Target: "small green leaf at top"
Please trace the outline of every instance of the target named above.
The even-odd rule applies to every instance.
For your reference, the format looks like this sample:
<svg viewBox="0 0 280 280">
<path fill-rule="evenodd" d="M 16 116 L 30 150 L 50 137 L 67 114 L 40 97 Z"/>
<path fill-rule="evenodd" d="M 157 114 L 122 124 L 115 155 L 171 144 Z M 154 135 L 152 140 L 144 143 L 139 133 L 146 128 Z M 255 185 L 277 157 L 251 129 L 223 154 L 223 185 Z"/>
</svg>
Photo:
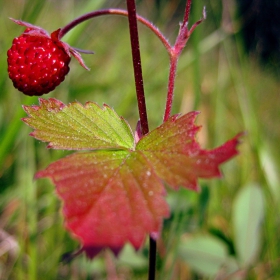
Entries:
<svg viewBox="0 0 280 280">
<path fill-rule="evenodd" d="M 56 99 L 52 98 L 47 100 L 40 98 L 40 106 L 22 106 L 28 115 L 23 121 L 35 130 L 30 135 L 37 139 L 45 142 L 49 142 L 48 148 L 58 149 L 79 150 L 114 149 L 134 149 L 134 138 L 130 127 L 126 121 L 117 115 L 113 109 L 106 105 L 99 107 L 95 102 L 87 102 L 84 106 L 77 102 L 70 103 L 68 106 Z"/>
</svg>

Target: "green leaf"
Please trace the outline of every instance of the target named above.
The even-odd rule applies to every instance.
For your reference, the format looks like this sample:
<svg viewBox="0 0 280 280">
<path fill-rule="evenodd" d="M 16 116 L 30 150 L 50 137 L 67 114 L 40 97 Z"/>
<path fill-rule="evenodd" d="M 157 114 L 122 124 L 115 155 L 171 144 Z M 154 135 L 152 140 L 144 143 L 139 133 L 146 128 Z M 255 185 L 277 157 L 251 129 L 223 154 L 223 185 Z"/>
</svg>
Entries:
<svg viewBox="0 0 280 280">
<path fill-rule="evenodd" d="M 257 259 L 261 246 L 261 242 L 262 230 L 261 226 L 264 216 L 264 198 L 263 193 L 260 187 L 256 185 L 249 185 L 249 186 L 242 188 L 238 194 L 234 202 L 233 209 L 233 222 L 235 238 L 235 244 L 238 257 L 239 260 L 243 266 L 248 266 L 254 263 Z"/>
<path fill-rule="evenodd" d="M 30 135 L 41 141 L 49 142 L 48 148 L 60 149 L 79 150 L 112 149 L 134 149 L 134 138 L 130 127 L 125 120 L 117 115 L 113 109 L 106 105 L 101 108 L 95 102 L 87 102 L 84 106 L 77 102 L 66 105 L 55 99 L 51 98 L 47 100 L 40 98 L 40 106 L 24 106 L 24 110 L 30 116 L 22 120 L 35 130 Z"/>
<path fill-rule="evenodd" d="M 184 261 L 194 270 L 203 275 L 211 277 L 215 276 L 226 262 L 228 257 L 227 249 L 225 244 L 219 240 L 213 237 L 209 236 L 202 235 L 193 236 L 182 238 L 179 249 L 179 254 Z"/>
</svg>

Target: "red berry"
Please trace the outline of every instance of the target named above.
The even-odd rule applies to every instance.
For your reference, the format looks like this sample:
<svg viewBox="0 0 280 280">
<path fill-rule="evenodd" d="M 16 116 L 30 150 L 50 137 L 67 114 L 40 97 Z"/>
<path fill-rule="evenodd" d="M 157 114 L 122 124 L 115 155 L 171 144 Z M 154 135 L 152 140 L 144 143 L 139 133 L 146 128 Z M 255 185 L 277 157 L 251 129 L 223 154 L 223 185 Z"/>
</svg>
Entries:
<svg viewBox="0 0 280 280">
<path fill-rule="evenodd" d="M 41 95 L 50 92 L 64 80 L 65 76 L 69 71 L 69 63 L 71 59 L 70 57 L 61 46 L 57 45 L 51 38 L 30 35 L 23 33 L 22 35 L 14 39 L 12 46 L 8 51 L 8 71 L 10 79 L 13 81 L 14 86 L 25 94 L 30 95 Z"/>
<path fill-rule="evenodd" d="M 87 69 L 82 60 L 78 52 L 65 43 L 61 42 L 58 38 L 59 30 L 53 32 L 50 36 L 46 31 L 39 27 L 20 21 L 14 20 L 16 23 L 28 27 L 23 34 L 13 40 L 12 47 L 7 51 L 8 59 L 8 70 L 9 76 L 12 81 L 15 88 L 27 95 L 31 96 L 35 95 L 39 96 L 51 91 L 62 82 L 69 71 L 69 63 L 71 59 L 71 54 L 79 61 L 81 65 Z"/>
</svg>

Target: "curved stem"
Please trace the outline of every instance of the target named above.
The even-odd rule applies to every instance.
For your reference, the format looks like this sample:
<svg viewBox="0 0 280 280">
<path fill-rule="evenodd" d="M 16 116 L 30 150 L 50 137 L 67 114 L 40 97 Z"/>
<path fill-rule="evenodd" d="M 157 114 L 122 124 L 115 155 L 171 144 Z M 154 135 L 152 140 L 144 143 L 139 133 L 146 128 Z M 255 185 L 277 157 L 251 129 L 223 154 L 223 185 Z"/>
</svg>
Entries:
<svg viewBox="0 0 280 280">
<path fill-rule="evenodd" d="M 75 19 L 68 24 L 60 30 L 58 37 L 59 40 L 67 33 L 76 26 L 81 23 L 88 20 L 98 16 L 109 15 L 119 15 L 128 17 L 128 11 L 120 9 L 102 9 L 104 10 L 99 10 L 87 13 Z M 172 48 L 170 44 L 157 27 L 156 27 L 150 22 L 141 16 L 136 14 L 137 21 L 141 22 L 141 23 L 149 28 L 160 40 L 168 52 L 169 53 L 170 53 Z"/>
</svg>

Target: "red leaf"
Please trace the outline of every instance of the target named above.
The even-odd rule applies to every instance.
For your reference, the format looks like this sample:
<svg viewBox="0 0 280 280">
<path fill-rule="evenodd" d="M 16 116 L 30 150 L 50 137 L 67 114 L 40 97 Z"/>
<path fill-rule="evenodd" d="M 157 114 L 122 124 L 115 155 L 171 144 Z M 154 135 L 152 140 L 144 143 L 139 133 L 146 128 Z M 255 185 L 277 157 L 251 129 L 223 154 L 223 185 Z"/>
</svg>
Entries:
<svg viewBox="0 0 280 280">
<path fill-rule="evenodd" d="M 47 169 L 37 173 L 36 178 L 46 177 L 50 177 L 56 186 L 57 192 L 64 202 L 63 212 L 66 222 L 66 227 L 81 240 L 85 248 L 91 248 L 93 251 L 103 247 L 109 247 L 115 251 L 122 247 L 129 240 L 137 250 L 143 244 L 146 234 L 152 232 L 159 232 L 161 229 L 162 218 L 168 216 L 168 208 L 167 204 L 163 198 L 164 190 L 162 183 L 141 153 L 124 151 L 97 151 L 97 152 L 74 154 L 57 161 L 50 165 Z"/>
<path fill-rule="evenodd" d="M 201 149 L 198 143 L 195 139 L 195 135 L 200 128 L 193 123 L 198 112 L 191 112 L 178 118 L 178 115 L 172 117 L 166 122 L 159 127 L 143 137 L 137 144 L 136 149 L 141 149 L 149 161 L 150 161 L 159 177 L 163 179 L 169 186 L 176 189 L 181 186 L 197 191 L 199 190 L 197 182 L 198 178 L 207 178 L 220 177 L 219 165 L 238 154 L 236 147 L 239 142 L 238 140 L 242 134 L 238 135 L 221 146 L 212 150 L 205 150 Z"/>
</svg>

